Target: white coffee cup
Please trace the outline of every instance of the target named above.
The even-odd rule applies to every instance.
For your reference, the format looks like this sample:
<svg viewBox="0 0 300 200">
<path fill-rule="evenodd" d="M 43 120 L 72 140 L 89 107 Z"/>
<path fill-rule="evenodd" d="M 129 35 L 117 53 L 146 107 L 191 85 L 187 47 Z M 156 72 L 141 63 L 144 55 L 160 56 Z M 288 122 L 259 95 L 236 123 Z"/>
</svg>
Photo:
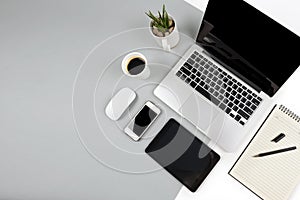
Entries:
<svg viewBox="0 0 300 200">
<path fill-rule="evenodd" d="M 142 54 L 138 52 L 133 52 L 128 54 L 123 58 L 121 66 L 124 73 L 126 75 L 130 77 L 133 77 L 143 79 L 147 79 L 150 75 L 150 69 L 149 71 L 148 63 L 146 57 Z"/>
</svg>

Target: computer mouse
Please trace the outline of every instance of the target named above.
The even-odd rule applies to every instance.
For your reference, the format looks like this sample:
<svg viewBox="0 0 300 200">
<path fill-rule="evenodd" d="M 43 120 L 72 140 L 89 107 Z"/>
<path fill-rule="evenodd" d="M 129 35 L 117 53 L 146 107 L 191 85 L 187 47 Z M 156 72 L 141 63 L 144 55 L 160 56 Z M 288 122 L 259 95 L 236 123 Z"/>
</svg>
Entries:
<svg viewBox="0 0 300 200">
<path fill-rule="evenodd" d="M 128 108 L 135 99 L 136 98 L 136 94 L 132 89 L 125 87 L 127 88 L 123 88 L 114 95 L 107 105 L 105 109 L 105 112 L 106 114 L 110 119 L 115 121 L 119 119 L 127 108 Z"/>
</svg>

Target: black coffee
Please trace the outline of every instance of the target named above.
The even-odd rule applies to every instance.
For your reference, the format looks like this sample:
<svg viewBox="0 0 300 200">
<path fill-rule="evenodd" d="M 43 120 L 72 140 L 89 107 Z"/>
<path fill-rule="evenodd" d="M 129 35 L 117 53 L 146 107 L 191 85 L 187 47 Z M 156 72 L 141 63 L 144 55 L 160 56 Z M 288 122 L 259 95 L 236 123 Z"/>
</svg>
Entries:
<svg viewBox="0 0 300 200">
<path fill-rule="evenodd" d="M 145 67 L 145 61 L 143 59 L 139 58 L 134 58 L 130 60 L 127 66 L 127 68 L 128 72 L 132 75 L 137 75 L 143 71 Z"/>
</svg>

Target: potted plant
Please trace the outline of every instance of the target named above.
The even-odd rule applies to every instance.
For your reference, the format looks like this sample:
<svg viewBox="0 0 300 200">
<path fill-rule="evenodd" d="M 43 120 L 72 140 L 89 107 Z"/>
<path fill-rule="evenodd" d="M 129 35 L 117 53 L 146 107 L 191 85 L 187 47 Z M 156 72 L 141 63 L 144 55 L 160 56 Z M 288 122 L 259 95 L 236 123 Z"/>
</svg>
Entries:
<svg viewBox="0 0 300 200">
<path fill-rule="evenodd" d="M 169 50 L 177 45 L 179 41 L 179 35 L 176 23 L 173 17 L 172 17 L 168 14 L 166 10 L 165 5 L 163 5 L 162 10 L 162 12 L 158 11 L 158 15 L 156 17 L 150 10 L 146 15 L 151 19 L 150 26 L 150 31 L 155 39 L 161 47 L 162 46 L 165 50 Z"/>
</svg>

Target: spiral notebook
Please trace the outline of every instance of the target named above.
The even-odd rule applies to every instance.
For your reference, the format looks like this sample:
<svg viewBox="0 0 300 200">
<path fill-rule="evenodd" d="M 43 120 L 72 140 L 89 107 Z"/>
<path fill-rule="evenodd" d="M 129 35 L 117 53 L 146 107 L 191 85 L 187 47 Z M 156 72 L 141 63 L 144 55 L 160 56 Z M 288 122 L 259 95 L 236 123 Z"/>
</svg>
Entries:
<svg viewBox="0 0 300 200">
<path fill-rule="evenodd" d="M 288 199 L 293 190 L 298 184 L 300 180 L 300 118 L 290 110 L 283 106 L 276 105 L 243 152 L 238 159 L 229 172 L 229 174 L 253 192 L 262 199 L 267 200 L 281 200 Z M 289 148 L 287 147 L 294 147 L 293 150 L 278 152 L 277 150 Z M 273 152 L 273 153 L 265 155 L 266 152 Z"/>
</svg>

